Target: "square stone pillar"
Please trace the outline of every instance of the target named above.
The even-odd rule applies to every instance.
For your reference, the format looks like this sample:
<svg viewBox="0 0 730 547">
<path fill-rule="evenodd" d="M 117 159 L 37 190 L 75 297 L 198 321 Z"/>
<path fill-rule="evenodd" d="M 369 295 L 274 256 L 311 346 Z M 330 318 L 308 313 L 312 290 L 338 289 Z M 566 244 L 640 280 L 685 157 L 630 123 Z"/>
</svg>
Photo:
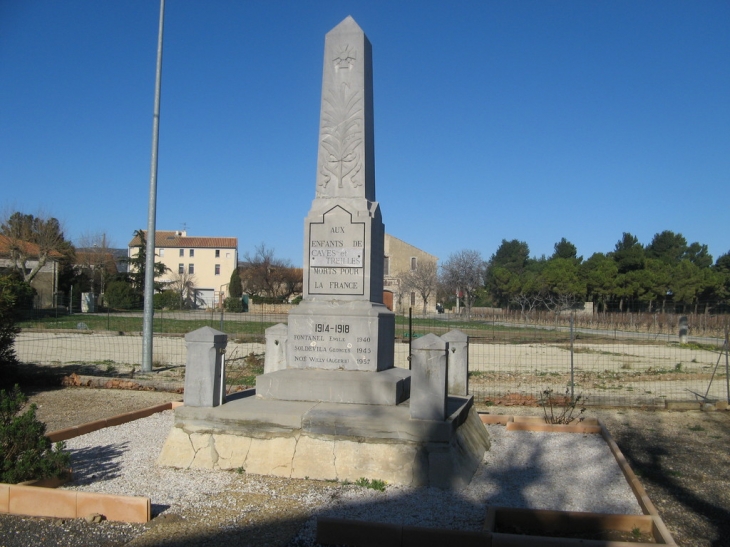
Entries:
<svg viewBox="0 0 730 547">
<path fill-rule="evenodd" d="M 187 353 L 185 377 L 184 405 L 194 407 L 214 407 L 225 403 L 225 382 L 224 355 L 227 344 L 227 335 L 209 327 L 203 327 L 185 335 Z"/>
<path fill-rule="evenodd" d="M 448 343 L 448 394 L 462 396 L 468 396 L 468 336 L 458 329 L 454 329 L 440 337 L 441 339 Z"/>
<path fill-rule="evenodd" d="M 287 354 L 286 349 L 288 337 L 288 325 L 281 323 L 265 329 L 266 349 L 264 367 L 264 374 L 286 369 L 287 367 Z"/>
<path fill-rule="evenodd" d="M 447 414 L 447 391 L 448 363 L 447 352 L 449 346 L 447 342 L 433 334 L 429 334 L 414 341 L 411 347 L 411 376 L 410 415 L 412 419 L 445 421 Z"/>
</svg>

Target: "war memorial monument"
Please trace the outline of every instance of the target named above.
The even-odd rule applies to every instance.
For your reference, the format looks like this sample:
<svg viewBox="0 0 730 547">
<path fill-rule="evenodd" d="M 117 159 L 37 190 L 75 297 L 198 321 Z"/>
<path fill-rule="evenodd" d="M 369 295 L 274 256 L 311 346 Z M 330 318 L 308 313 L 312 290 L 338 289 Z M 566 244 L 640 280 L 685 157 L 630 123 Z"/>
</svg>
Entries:
<svg viewBox="0 0 730 547">
<path fill-rule="evenodd" d="M 265 373 L 257 378 L 256 389 L 226 401 L 223 357 L 228 336 L 207 326 L 185 336 L 188 349 L 184 406 L 176 410 L 175 421 L 158 461 L 162 465 L 184 468 L 245 469 L 246 473 L 329 480 L 380 479 L 390 483 L 460 489 L 468 483 L 488 447 L 489 438 L 466 393 L 466 339 L 456 330 L 440 338 L 430 333 L 412 343 L 411 370 L 394 367 L 395 316 L 383 303 L 384 223 L 375 194 L 372 51 L 367 37 L 350 16 L 326 34 L 315 197 L 304 223 L 304 281 L 302 302 L 289 313 L 288 323 L 266 329 Z"/>
</svg>

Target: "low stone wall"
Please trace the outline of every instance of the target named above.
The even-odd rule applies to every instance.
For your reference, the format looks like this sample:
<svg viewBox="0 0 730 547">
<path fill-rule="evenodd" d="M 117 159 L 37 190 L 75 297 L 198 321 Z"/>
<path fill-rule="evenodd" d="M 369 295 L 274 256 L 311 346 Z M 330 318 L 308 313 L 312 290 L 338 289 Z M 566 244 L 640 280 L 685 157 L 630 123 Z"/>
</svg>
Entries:
<svg viewBox="0 0 730 547">
<path fill-rule="evenodd" d="M 238 434 L 216 431 L 196 425 L 177 424 L 170 432 L 158 460 L 159 465 L 181 468 L 201 468 L 227 470 L 241 469 L 248 473 L 294 478 L 304 478 L 324 480 L 355 481 L 361 478 L 380 479 L 392 484 L 433 486 L 458 489 L 468 485 L 484 453 L 489 447 L 489 437 L 473 406 L 449 442 L 408 442 L 396 440 L 314 434 L 302 429 L 277 433 Z"/>
</svg>

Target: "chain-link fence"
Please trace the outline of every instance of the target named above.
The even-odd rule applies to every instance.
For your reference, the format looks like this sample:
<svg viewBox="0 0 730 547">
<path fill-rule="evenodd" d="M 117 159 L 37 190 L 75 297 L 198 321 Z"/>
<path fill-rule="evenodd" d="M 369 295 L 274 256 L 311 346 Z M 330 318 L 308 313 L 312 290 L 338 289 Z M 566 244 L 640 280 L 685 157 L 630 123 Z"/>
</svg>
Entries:
<svg viewBox="0 0 730 547">
<path fill-rule="evenodd" d="M 545 317 L 532 324 L 517 314 L 497 314 L 468 320 L 459 316 L 446 314 L 427 317 L 400 317 L 398 333 L 406 339 L 413 339 L 430 332 L 441 335 L 452 329 L 459 329 L 469 336 L 469 391 L 477 401 L 496 404 L 535 404 L 543 391 L 550 389 L 554 392 L 586 397 L 589 403 L 617 406 L 632 405 L 664 405 L 665 401 L 707 401 L 730 400 L 728 377 L 727 317 L 687 317 L 687 323 L 692 336 L 680 339 L 678 331 L 682 316 L 624 315 L 620 317 L 580 318 L 579 322 L 572 315 Z"/>
<path fill-rule="evenodd" d="M 714 336 L 690 336 L 681 343 L 677 334 L 628 330 L 625 322 L 616 321 L 613 328 L 574 322 L 567 316 L 534 324 L 510 321 L 511 317 L 497 316 L 469 320 L 450 314 L 438 314 L 426 317 L 396 316 L 395 365 L 407 369 L 410 341 L 427 333 L 442 335 L 455 328 L 463 331 L 469 338 L 469 389 L 478 402 L 497 403 L 534 403 L 542 391 L 550 388 L 559 393 L 567 389 L 584 396 L 592 403 L 612 405 L 658 405 L 667 401 L 724 400 L 728 398 L 728 350 L 725 338 Z M 142 353 L 142 312 L 107 312 L 102 313 L 62 314 L 51 312 L 27 314 L 14 344 L 21 363 L 58 366 L 90 374 L 110 373 L 134 375 L 139 372 Z M 173 312 L 156 310 L 154 318 L 153 364 L 155 371 L 176 370 L 181 374 L 186 360 L 184 334 L 208 325 L 229 334 L 228 354 L 232 358 L 264 354 L 264 329 L 279 323 L 287 323 L 287 311 L 270 305 L 254 304 L 248 313 L 227 313 L 220 310 Z M 663 321 L 678 324 L 678 318 Z"/>
</svg>

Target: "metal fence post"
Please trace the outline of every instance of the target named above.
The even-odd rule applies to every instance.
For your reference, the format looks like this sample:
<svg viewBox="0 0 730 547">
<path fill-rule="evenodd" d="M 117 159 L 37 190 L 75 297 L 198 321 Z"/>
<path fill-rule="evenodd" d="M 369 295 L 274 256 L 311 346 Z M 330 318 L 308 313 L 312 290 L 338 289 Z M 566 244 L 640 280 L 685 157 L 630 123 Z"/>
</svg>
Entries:
<svg viewBox="0 0 730 547">
<path fill-rule="evenodd" d="M 412 322 L 412 307 L 409 307 L 408 330 L 408 355 L 409 371 L 412 367 L 411 363 L 412 351 L 412 341 L 413 337 Z"/>
<path fill-rule="evenodd" d="M 571 401 L 574 401 L 574 316 L 575 315 L 571 314 L 570 319 L 570 379 Z"/>
</svg>

